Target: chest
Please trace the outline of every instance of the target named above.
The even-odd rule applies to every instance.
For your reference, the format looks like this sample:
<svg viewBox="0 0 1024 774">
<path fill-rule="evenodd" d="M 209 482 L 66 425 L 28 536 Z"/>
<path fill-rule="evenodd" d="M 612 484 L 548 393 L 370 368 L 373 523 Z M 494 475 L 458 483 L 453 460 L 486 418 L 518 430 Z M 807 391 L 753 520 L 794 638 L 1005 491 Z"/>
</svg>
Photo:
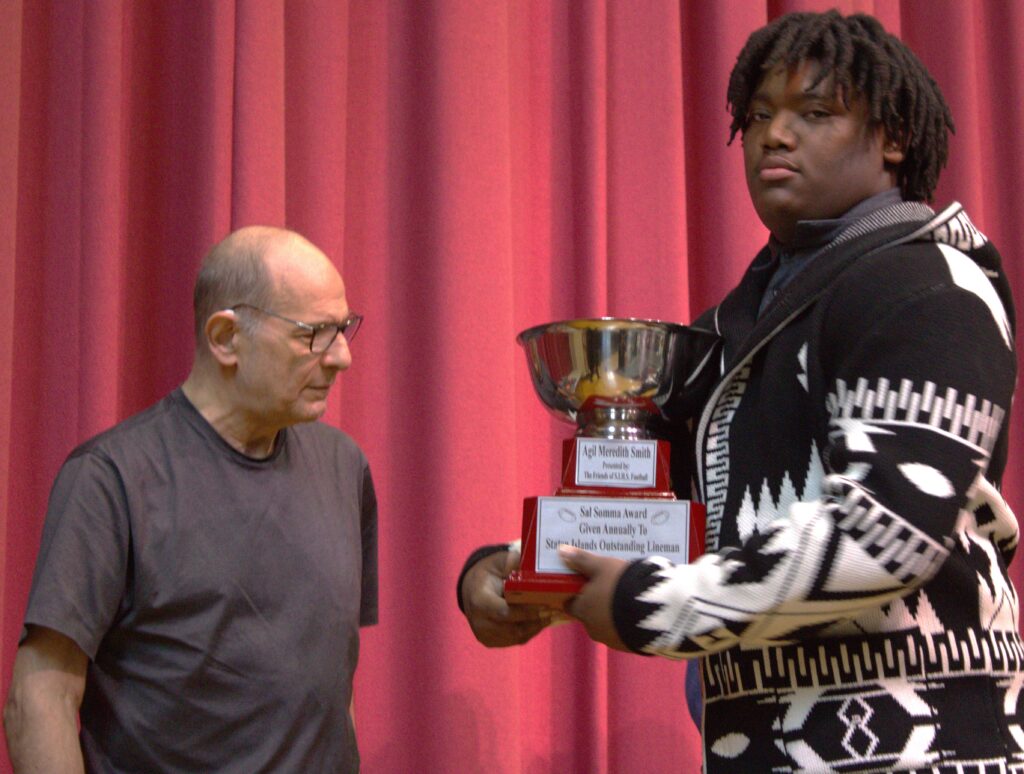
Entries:
<svg viewBox="0 0 1024 774">
<path fill-rule="evenodd" d="M 702 433 L 698 438 L 704 496 L 708 510 L 707 535 L 709 549 L 739 544 L 780 515 L 795 501 L 817 497 L 822 476 L 821 452 L 827 447 L 827 417 L 812 318 L 808 316 L 795 320 L 766 341 L 752 355 L 731 369 L 706 410 Z"/>
<path fill-rule="evenodd" d="M 144 476 L 128 494 L 131 523 L 131 561 L 124 613 L 135 625 L 202 616 L 214 631 L 222 622 L 247 618 L 273 625 L 313 610 L 329 612 L 340 618 L 351 617 L 357 610 L 362 551 L 358 486 L 347 470 L 333 471 L 333 475 L 311 477 L 298 465 L 244 471 L 214 461 L 212 465 L 174 465 L 168 475 Z"/>
</svg>

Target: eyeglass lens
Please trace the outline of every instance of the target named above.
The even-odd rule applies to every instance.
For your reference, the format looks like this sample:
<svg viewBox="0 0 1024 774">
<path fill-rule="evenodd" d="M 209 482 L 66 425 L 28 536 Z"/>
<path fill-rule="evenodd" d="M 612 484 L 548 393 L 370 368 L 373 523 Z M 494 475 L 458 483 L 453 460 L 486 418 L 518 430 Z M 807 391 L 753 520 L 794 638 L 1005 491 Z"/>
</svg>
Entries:
<svg viewBox="0 0 1024 774">
<path fill-rule="evenodd" d="M 353 316 L 341 324 L 333 324 L 317 327 L 312 336 L 311 351 L 318 353 L 324 352 L 335 340 L 339 332 L 343 335 L 347 343 L 351 342 L 359 328 L 362 320 L 362 316 Z"/>
</svg>

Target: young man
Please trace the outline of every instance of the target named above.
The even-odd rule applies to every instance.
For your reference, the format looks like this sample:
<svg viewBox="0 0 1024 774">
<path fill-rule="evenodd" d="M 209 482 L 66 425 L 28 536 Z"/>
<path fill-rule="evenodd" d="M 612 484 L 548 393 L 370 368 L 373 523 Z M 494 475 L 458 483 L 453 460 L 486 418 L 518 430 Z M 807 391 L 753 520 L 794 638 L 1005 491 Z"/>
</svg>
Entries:
<svg viewBox="0 0 1024 774">
<path fill-rule="evenodd" d="M 377 619 L 376 501 L 367 461 L 350 437 L 319 422 L 333 381 L 353 362 L 348 345 L 362 319 L 349 310 L 343 280 L 324 253 L 296 233 L 265 227 L 249 227 L 231 234 L 209 253 L 200 270 L 195 289 L 196 358 L 186 383 L 156 405 L 80 446 L 68 457 L 54 485 L 4 719 L 10 756 L 18 772 L 137 772 L 358 771 L 359 761 L 350 708 L 360 629 Z"/>
<path fill-rule="evenodd" d="M 1018 523 L 997 489 L 1006 463 L 1007 419 L 1016 377 L 1012 302 L 996 251 L 956 204 L 937 214 L 921 202 L 930 200 L 946 157 L 950 114 L 935 83 L 911 52 L 870 17 L 832 13 L 790 13 L 753 34 L 740 54 L 728 85 L 733 134 L 742 134 L 747 183 L 756 211 L 772 235 L 735 290 L 694 324 L 716 330 L 724 339 L 721 375 L 695 425 L 698 491 L 708 508 L 706 556 L 678 567 L 656 556 L 628 563 L 565 547 L 563 559 L 590 580 L 567 608 L 594 639 L 613 647 L 677 658 L 700 657 L 704 699 L 703 733 L 706 771 L 982 771 L 1024 765 L 1023 648 L 1017 630 L 1017 596 L 1005 571 L 1018 541 Z M 467 616 L 481 640 L 500 645 L 531 636 L 545 621 L 535 610 L 508 611 L 487 592 L 513 557 L 501 550 L 468 565 L 460 589 Z"/>
</svg>

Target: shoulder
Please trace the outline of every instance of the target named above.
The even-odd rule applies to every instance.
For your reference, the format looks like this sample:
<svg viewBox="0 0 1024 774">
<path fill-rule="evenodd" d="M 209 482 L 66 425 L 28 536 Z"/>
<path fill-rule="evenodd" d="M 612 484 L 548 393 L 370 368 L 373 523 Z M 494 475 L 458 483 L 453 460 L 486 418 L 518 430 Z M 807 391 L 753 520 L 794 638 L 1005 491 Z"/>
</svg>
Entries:
<svg viewBox="0 0 1024 774">
<path fill-rule="evenodd" d="M 323 421 L 319 420 L 295 425 L 289 429 L 298 437 L 310 442 L 314 442 L 351 450 L 358 450 L 358 445 L 346 432 Z"/>
<path fill-rule="evenodd" d="M 888 246 L 859 258 L 833 284 L 826 295 L 826 307 L 829 320 L 839 330 L 854 328 L 862 330 L 902 314 L 918 314 L 927 309 L 959 316 L 968 311 L 977 311 L 972 322 L 976 327 L 994 332 L 1009 345 L 1013 338 L 1013 308 L 1008 293 L 1004 292 L 1005 279 L 1001 273 L 980 265 L 977 257 L 952 244 L 924 239 Z"/>
<path fill-rule="evenodd" d="M 970 264 L 970 259 L 952 248 L 925 241 L 914 241 L 885 247 L 857 258 L 837 279 L 831 289 L 832 294 L 853 302 L 859 294 L 869 301 L 879 293 L 888 299 L 914 295 L 919 289 L 952 286 L 944 248 L 956 253 Z"/>
<path fill-rule="evenodd" d="M 908 234 L 867 252 L 853 261 L 849 268 L 840 275 L 832 290 L 849 296 L 864 294 L 870 301 L 880 290 L 886 298 L 915 295 L 923 289 L 959 289 L 989 297 L 998 296 L 1006 280 L 1002 270 L 1000 256 L 989 240 L 971 221 L 960 204 L 954 203 Z"/>
<path fill-rule="evenodd" d="M 310 485 L 329 487 L 342 499 L 351 496 L 359 498 L 351 502 L 362 501 L 371 511 L 375 509 L 376 498 L 373 478 L 367 458 L 356 442 L 344 431 L 319 421 L 288 427 L 287 458 L 293 463 L 297 463 Z"/>
<path fill-rule="evenodd" d="M 176 433 L 170 432 L 176 410 L 172 394 L 158 402 L 82 442 L 69 453 L 65 464 L 79 458 L 91 458 L 113 464 L 119 458 L 137 456 L 140 446 L 145 444 L 147 440 L 156 440 L 176 437 Z"/>
<path fill-rule="evenodd" d="M 316 421 L 293 426 L 288 429 L 296 444 L 320 454 L 327 454 L 340 459 L 363 465 L 367 464 L 365 455 L 362 450 L 352 437 L 340 429 L 321 421 Z"/>
</svg>

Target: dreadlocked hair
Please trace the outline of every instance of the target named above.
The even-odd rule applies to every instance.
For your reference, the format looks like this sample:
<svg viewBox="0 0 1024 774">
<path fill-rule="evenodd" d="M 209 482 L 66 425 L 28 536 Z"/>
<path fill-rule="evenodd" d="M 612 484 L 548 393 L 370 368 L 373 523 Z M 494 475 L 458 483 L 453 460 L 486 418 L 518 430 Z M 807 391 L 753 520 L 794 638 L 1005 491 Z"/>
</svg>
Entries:
<svg viewBox="0 0 1024 774">
<path fill-rule="evenodd" d="M 820 66 L 814 86 L 831 75 L 847 106 L 851 96 L 865 98 L 871 122 L 882 125 L 888 138 L 900 143 L 905 155 L 897 170 L 897 181 L 905 200 L 930 201 L 948 156 L 948 132 L 955 131 L 951 114 L 938 86 L 917 57 L 900 40 L 886 32 L 877 19 L 860 13 L 843 18 L 835 9 L 824 13 L 797 12 L 784 15 L 752 34 L 739 55 L 730 76 L 727 94 L 728 108 L 732 116 L 729 143 L 747 127 L 750 100 L 766 74 L 780 64 L 790 68 L 810 59 Z"/>
</svg>

